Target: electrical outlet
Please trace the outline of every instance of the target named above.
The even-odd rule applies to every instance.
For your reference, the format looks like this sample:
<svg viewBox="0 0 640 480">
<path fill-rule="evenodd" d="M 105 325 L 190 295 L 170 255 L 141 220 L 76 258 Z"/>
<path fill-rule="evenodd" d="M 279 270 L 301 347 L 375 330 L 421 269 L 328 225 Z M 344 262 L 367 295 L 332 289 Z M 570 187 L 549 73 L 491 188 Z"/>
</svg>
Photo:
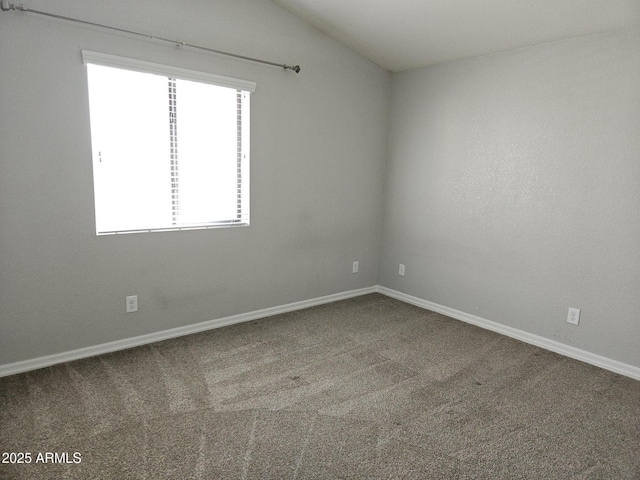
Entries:
<svg viewBox="0 0 640 480">
<path fill-rule="evenodd" d="M 578 325 L 579 324 L 580 314 L 580 310 L 575 308 L 569 308 L 568 311 L 567 322 L 574 325 Z"/>
<path fill-rule="evenodd" d="M 358 261 L 354 261 L 352 267 L 352 273 L 358 273 L 359 269 L 359 263 Z"/>
<path fill-rule="evenodd" d="M 138 310 L 138 299 L 137 295 L 133 295 L 135 296 L 127 296 L 126 299 L 126 313 L 130 313 L 137 312 Z"/>
<path fill-rule="evenodd" d="M 399 268 L 398 273 L 400 276 L 405 276 L 405 265 L 403 264 L 399 264 Z"/>
</svg>

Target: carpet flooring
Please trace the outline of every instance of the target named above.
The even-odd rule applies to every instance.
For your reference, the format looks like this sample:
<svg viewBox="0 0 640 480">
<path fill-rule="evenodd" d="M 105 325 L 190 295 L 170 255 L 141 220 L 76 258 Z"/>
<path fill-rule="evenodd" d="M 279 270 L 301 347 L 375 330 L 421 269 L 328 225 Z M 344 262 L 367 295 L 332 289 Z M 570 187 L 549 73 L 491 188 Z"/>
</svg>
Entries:
<svg viewBox="0 0 640 480">
<path fill-rule="evenodd" d="M 0 379 L 0 451 L 31 453 L 31 464 L 0 464 L 1 479 L 259 479 L 640 479 L 640 386 L 639 382 L 378 294 L 374 294 L 69 363 Z"/>
</svg>

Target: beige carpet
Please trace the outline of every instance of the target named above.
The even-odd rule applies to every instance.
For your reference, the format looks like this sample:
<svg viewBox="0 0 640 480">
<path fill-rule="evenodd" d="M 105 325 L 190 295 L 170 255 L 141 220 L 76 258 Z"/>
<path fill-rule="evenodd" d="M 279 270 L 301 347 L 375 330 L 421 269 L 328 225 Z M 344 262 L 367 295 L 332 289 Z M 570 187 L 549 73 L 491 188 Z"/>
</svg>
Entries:
<svg viewBox="0 0 640 480">
<path fill-rule="evenodd" d="M 32 464 L 0 464 L 0 478 L 75 478 L 330 479 L 346 478 L 485 479 L 640 479 L 640 382 L 375 294 L 314 308 L 0 379 L 0 451 L 32 453 Z M 34 463 L 38 453 L 47 453 L 80 453 L 81 463 Z"/>
</svg>

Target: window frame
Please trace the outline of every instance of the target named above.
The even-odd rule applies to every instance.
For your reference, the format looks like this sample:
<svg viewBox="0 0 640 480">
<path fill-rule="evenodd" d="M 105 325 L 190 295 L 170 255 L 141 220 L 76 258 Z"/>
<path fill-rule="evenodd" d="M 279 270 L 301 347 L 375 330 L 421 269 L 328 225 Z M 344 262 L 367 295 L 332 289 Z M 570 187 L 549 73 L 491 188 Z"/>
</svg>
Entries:
<svg viewBox="0 0 640 480">
<path fill-rule="evenodd" d="M 243 171 L 242 196 L 242 215 L 239 219 L 219 221 L 200 222 L 196 224 L 183 224 L 169 225 L 156 228 L 125 229 L 119 230 L 99 231 L 96 218 L 96 232 L 98 236 L 107 235 L 137 233 L 209 229 L 242 226 L 250 226 L 250 184 L 249 180 L 250 150 L 250 117 L 248 97 L 257 90 L 255 82 L 177 67 L 86 50 L 82 50 L 83 63 L 122 69 L 130 71 L 158 75 L 172 79 L 187 80 L 222 87 L 234 89 L 240 94 L 247 96 L 247 104 L 242 106 L 242 123 L 247 122 L 244 126 L 249 134 L 243 135 L 241 148 L 243 157 L 239 162 Z M 98 201 L 94 197 L 94 202 Z"/>
</svg>

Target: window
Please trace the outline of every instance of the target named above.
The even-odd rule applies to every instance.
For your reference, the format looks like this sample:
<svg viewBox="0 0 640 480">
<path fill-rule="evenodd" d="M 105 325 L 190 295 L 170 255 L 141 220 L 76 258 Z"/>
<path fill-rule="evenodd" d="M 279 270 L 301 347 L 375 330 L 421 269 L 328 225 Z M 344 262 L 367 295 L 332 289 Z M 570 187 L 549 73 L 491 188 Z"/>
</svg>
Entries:
<svg viewBox="0 0 640 480">
<path fill-rule="evenodd" d="M 97 235 L 141 232 L 223 227 L 249 224 L 249 145 L 250 93 L 255 91 L 255 83 L 120 57 L 83 51 L 83 58 L 87 66 L 92 145 L 96 227 Z"/>
</svg>

